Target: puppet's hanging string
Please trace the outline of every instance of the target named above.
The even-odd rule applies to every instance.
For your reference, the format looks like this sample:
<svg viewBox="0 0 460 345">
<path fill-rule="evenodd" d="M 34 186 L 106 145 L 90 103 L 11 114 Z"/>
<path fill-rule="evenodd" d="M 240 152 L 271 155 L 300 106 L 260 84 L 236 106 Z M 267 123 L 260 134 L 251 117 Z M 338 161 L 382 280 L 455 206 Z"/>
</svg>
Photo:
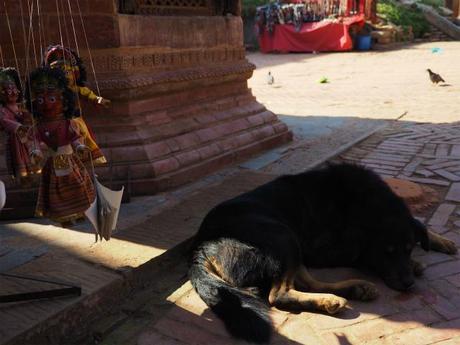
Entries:
<svg viewBox="0 0 460 345">
<path fill-rule="evenodd" d="M 89 57 L 92 70 L 95 83 L 98 95 L 100 96 L 100 92 L 99 85 L 97 79 L 95 70 L 92 56 L 90 47 L 89 46 L 88 40 L 84 24 L 82 14 L 79 3 L 79 1 L 76 1 L 77 6 L 82 27 L 86 45 L 88 50 Z"/>
<path fill-rule="evenodd" d="M 5 62 L 3 54 L 2 46 L 0 44 L 0 59 L 2 66 L 5 66 Z"/>
<path fill-rule="evenodd" d="M 77 38 L 75 26 L 74 20 L 72 15 L 70 15 L 70 17 L 73 33 L 75 43 L 76 51 L 78 55 L 79 56 L 80 56 L 80 52 L 78 43 Z M 71 6 L 70 0 L 67 0 L 69 11 L 69 13 L 72 14 L 72 7 Z M 88 48 L 89 50 L 89 47 Z"/>
<path fill-rule="evenodd" d="M 40 5 L 39 0 L 36 0 L 37 8 L 38 24 L 38 28 L 40 47 L 40 55 L 41 59 L 40 64 L 43 64 L 44 60 L 44 47 L 46 40 L 44 31 L 44 27 L 40 9 Z"/>
<path fill-rule="evenodd" d="M 33 21 L 34 3 L 33 1 L 31 5 L 29 0 L 27 0 L 27 7 L 29 18 L 29 29 L 27 43 L 28 46 L 26 51 L 28 53 L 26 58 L 28 59 L 29 55 L 30 43 L 32 43 L 35 65 L 36 67 L 38 64 L 38 62 L 35 42 L 35 38 L 33 34 Z M 21 20 L 22 24 L 23 31 L 24 37 L 24 42 L 26 39 L 26 32 L 24 22 L 25 21 Z M 21 17 L 23 17 L 23 10 L 22 1 L 20 1 L 20 5 Z M 26 74 L 28 74 L 30 70 L 26 69 Z"/>
<path fill-rule="evenodd" d="M 19 76 L 19 79 L 22 80 L 21 77 L 20 73 L 18 60 L 15 48 L 14 41 L 12 33 L 11 26 L 9 18 L 8 9 L 7 11 L 6 1 L 3 1 L 5 13 L 6 20 L 9 32 L 10 38 L 11 43 L 14 57 L 15 61 L 16 68 Z"/>
</svg>

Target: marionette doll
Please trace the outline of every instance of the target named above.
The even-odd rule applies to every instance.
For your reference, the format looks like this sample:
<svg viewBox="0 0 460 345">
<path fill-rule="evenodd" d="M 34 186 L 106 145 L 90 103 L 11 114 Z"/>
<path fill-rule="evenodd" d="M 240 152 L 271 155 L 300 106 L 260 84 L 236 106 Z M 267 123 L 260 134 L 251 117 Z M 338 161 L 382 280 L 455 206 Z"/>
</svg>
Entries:
<svg viewBox="0 0 460 345">
<path fill-rule="evenodd" d="M 40 172 L 40 168 L 31 161 L 29 154 L 29 145 L 31 144 L 29 134 L 32 124 L 32 119 L 29 113 L 19 105 L 22 100 L 22 91 L 17 71 L 13 68 L 0 68 L 0 127 L 6 132 L 6 146 L 5 144 L 7 166 L 9 174 L 20 183 L 24 184 L 28 184 L 31 176 Z"/>
<path fill-rule="evenodd" d="M 107 107 L 111 101 L 95 94 L 92 90 L 85 86 L 86 80 L 86 72 L 85 67 L 80 58 L 75 52 L 60 45 L 56 45 L 48 47 L 44 63 L 52 68 L 58 68 L 64 71 L 68 80 L 69 87 L 75 94 L 76 99 L 75 116 L 75 121 L 79 127 L 85 143 L 89 147 L 94 164 L 101 164 L 106 163 L 106 159 L 97 144 L 93 133 L 86 123 L 81 113 L 81 106 L 80 102 L 82 99 L 90 102 L 98 106 L 103 106 Z"/>
<path fill-rule="evenodd" d="M 74 221 L 84 219 L 84 213 L 95 199 L 95 190 L 92 180 L 80 158 L 83 153 L 88 150 L 79 133 L 79 128 L 72 119 L 74 112 L 75 99 L 74 94 L 68 86 L 65 74 L 62 70 L 43 67 L 37 69 L 31 73 L 27 90 L 27 104 L 36 120 L 36 136 L 40 146 L 32 151 L 31 155 L 39 160 L 44 160 L 36 208 L 36 215 L 46 217 L 66 227 L 71 225 Z"/>
</svg>

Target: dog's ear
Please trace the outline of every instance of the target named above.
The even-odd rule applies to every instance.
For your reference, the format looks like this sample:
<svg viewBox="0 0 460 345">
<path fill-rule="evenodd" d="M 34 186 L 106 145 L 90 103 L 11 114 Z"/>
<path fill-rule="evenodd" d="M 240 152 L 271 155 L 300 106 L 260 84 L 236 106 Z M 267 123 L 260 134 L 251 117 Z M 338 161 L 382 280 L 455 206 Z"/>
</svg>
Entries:
<svg viewBox="0 0 460 345">
<path fill-rule="evenodd" d="M 418 220 L 414 218 L 413 217 L 413 221 L 415 229 L 415 237 L 417 242 L 420 242 L 421 246 L 425 251 L 429 251 L 430 249 L 430 243 L 428 233 L 428 231 L 424 224 L 423 224 Z"/>
</svg>

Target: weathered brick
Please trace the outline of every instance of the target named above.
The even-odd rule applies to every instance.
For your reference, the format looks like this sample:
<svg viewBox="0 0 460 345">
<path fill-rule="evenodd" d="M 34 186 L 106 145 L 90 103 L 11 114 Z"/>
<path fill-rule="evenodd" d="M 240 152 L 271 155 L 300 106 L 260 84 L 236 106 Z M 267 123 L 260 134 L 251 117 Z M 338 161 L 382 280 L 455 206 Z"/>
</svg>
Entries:
<svg viewBox="0 0 460 345">
<path fill-rule="evenodd" d="M 460 183 L 452 183 L 452 184 L 445 198 L 445 200 L 451 201 L 460 202 Z"/>
<path fill-rule="evenodd" d="M 351 332 L 358 341 L 357 343 L 366 343 L 372 340 L 377 339 L 396 333 L 419 327 L 422 324 L 430 324 L 435 322 L 442 321 L 442 318 L 428 308 L 409 312 L 400 313 L 372 320 L 365 321 L 348 327 L 347 331 Z"/>
<path fill-rule="evenodd" d="M 450 261 L 452 260 L 452 257 L 449 255 L 437 252 L 433 252 L 429 251 L 431 252 L 423 252 L 423 255 L 421 255 L 416 257 L 417 261 L 418 261 L 428 266 Z"/>
<path fill-rule="evenodd" d="M 418 157 L 414 157 L 410 163 L 403 169 L 403 172 L 406 176 L 406 174 L 410 174 L 407 176 L 409 176 L 413 173 L 423 160 L 422 158 Z"/>
<path fill-rule="evenodd" d="M 237 143 L 235 142 L 233 138 L 227 138 L 217 142 L 217 144 L 222 151 L 228 151 L 233 149 L 237 147 Z"/>
<path fill-rule="evenodd" d="M 447 320 L 452 320 L 459 319 L 460 317 L 460 310 L 458 306 L 457 306 L 449 300 L 443 297 L 439 297 L 436 302 L 436 303 L 430 305 L 435 311 L 441 315 Z"/>
<path fill-rule="evenodd" d="M 252 125 L 256 126 L 260 125 L 264 123 L 264 121 L 263 117 L 259 114 L 255 114 L 255 115 L 250 116 L 247 118 L 248 120 Z"/>
<path fill-rule="evenodd" d="M 455 337 L 460 336 L 460 320 L 452 320 L 454 321 L 441 322 L 428 326 L 424 326 L 406 331 L 407 332 L 397 333 L 370 343 L 370 344 L 375 345 L 425 345 L 432 344 Z"/>
<path fill-rule="evenodd" d="M 185 328 L 183 322 L 165 317 L 161 318 L 155 326 L 155 331 L 168 337 L 178 340 L 183 343 L 191 345 L 212 345 L 216 344 L 229 345 L 233 344 L 232 339 L 223 337 L 221 335 L 217 335 L 210 332 L 215 326 L 215 322 L 207 322 L 206 328 L 202 328 L 194 325 L 188 325 Z M 195 317 L 207 321 L 204 317 L 197 316 Z M 187 311 L 183 312 L 187 314 Z"/>
<path fill-rule="evenodd" d="M 428 267 L 425 272 L 425 277 L 432 280 L 460 273 L 460 260 L 455 260 L 451 261 L 440 264 L 433 266 Z"/>
<path fill-rule="evenodd" d="M 397 162 L 401 162 L 405 163 L 409 162 L 410 158 L 396 154 L 383 154 L 375 152 L 371 152 L 367 157 L 367 158 L 376 159 L 381 159 L 386 161 Z"/>
<path fill-rule="evenodd" d="M 212 123 L 216 121 L 216 120 L 213 115 L 207 114 L 203 114 L 205 115 L 200 115 L 195 117 L 196 121 L 200 123 L 200 124 L 204 124 L 207 125 Z"/>
<path fill-rule="evenodd" d="M 183 152 L 176 155 L 175 156 L 176 158 L 179 162 L 182 167 L 185 166 L 196 163 L 197 162 L 202 158 L 197 150 L 191 150 L 189 151 Z"/>
<path fill-rule="evenodd" d="M 155 176 L 158 176 L 175 170 L 179 168 L 180 164 L 179 163 L 174 157 L 171 157 L 166 159 L 154 162 L 153 165 Z"/>
<path fill-rule="evenodd" d="M 451 156 L 453 156 L 460 157 L 460 145 L 453 145 L 451 151 Z"/>
<path fill-rule="evenodd" d="M 460 288 L 460 274 L 456 274 L 445 278 L 446 279 L 452 284 L 458 288 Z"/>
<path fill-rule="evenodd" d="M 266 111 L 260 114 L 263 119 L 265 123 L 269 123 L 277 119 L 275 115 L 270 111 Z"/>
<path fill-rule="evenodd" d="M 284 123 L 282 122 L 278 122 L 273 124 L 273 127 L 276 133 L 279 133 L 284 132 L 288 130 L 288 126 Z"/>
<path fill-rule="evenodd" d="M 300 344 L 309 344 L 326 345 L 315 333 L 302 318 L 288 318 L 288 320 L 282 324 L 278 331 L 279 333 L 287 338 Z"/>
<path fill-rule="evenodd" d="M 222 152 L 218 145 L 216 143 L 212 143 L 212 144 L 202 147 L 199 148 L 198 151 L 200 155 L 201 159 L 205 160 Z"/>
<path fill-rule="evenodd" d="M 170 153 L 171 151 L 170 147 L 166 144 L 168 143 L 161 141 L 163 142 L 158 142 L 146 145 L 146 149 L 149 159 L 153 160 L 159 157 L 164 156 Z"/>
<path fill-rule="evenodd" d="M 185 149 L 189 149 L 194 146 L 199 144 L 200 143 L 200 139 L 196 133 L 189 133 L 178 136 L 177 135 L 174 139 L 178 144 L 182 150 Z"/>
<path fill-rule="evenodd" d="M 249 144 L 253 142 L 253 138 L 251 134 L 247 132 L 245 133 L 243 133 L 235 137 L 234 139 L 238 144 L 238 146 L 244 146 Z"/>
<path fill-rule="evenodd" d="M 460 181 L 460 176 L 458 176 L 444 169 L 436 169 L 438 170 L 433 170 L 435 173 L 451 181 Z"/>
<path fill-rule="evenodd" d="M 446 168 L 459 165 L 459 161 L 457 160 L 453 161 L 449 160 L 451 161 L 444 161 L 440 163 L 430 165 L 426 166 L 427 169 L 434 170 L 439 169 Z"/>
<path fill-rule="evenodd" d="M 457 205 L 447 204 L 441 204 L 437 209 L 429 221 L 428 224 L 434 226 L 444 226 L 447 222 L 450 216 L 455 209 Z"/>
<path fill-rule="evenodd" d="M 214 140 L 219 137 L 218 133 L 214 130 L 211 128 L 204 128 L 206 129 L 202 129 L 195 132 L 196 134 L 199 138 L 202 143 Z"/>
<path fill-rule="evenodd" d="M 405 163 L 404 162 L 400 162 L 388 161 L 384 159 L 378 159 L 364 158 L 359 161 L 363 164 L 368 164 L 366 163 L 375 164 L 383 164 L 396 167 L 404 167 L 405 165 Z"/>
<path fill-rule="evenodd" d="M 447 144 L 438 144 L 438 148 L 437 146 L 435 155 L 438 156 L 447 156 L 449 151 L 449 145 Z"/>
<path fill-rule="evenodd" d="M 420 183 L 437 185 L 444 186 L 448 186 L 449 184 L 450 183 L 442 180 L 441 180 L 426 178 L 410 177 L 402 175 L 401 175 L 397 177 L 399 178 L 409 180 L 411 181 Z"/>
<path fill-rule="evenodd" d="M 154 330 L 146 330 L 148 331 L 144 331 L 138 336 L 137 340 L 136 345 L 183 345 L 183 343 L 179 341 L 169 337 L 163 335 Z"/>
<path fill-rule="evenodd" d="M 261 128 L 259 128 L 252 132 L 253 137 L 258 140 L 261 140 L 271 136 L 276 133 L 271 125 L 268 125 Z"/>
</svg>

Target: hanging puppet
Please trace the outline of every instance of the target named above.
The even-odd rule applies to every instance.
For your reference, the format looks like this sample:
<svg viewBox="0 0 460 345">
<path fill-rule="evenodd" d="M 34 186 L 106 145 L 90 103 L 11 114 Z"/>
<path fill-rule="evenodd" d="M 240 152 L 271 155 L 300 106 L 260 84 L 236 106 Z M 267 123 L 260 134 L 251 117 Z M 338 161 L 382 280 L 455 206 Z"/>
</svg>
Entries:
<svg viewBox="0 0 460 345">
<path fill-rule="evenodd" d="M 0 127 L 6 132 L 6 156 L 8 172 L 18 181 L 24 184 L 30 181 L 30 176 L 40 172 L 38 166 L 33 163 L 29 155 L 29 146 L 31 145 L 28 134 L 32 125 L 32 119 L 29 113 L 21 107 L 22 95 L 22 90 L 17 71 L 13 68 L 0 68 Z"/>
<path fill-rule="evenodd" d="M 48 67 L 41 67 L 31 73 L 29 80 L 30 85 L 27 89 L 27 104 L 37 122 L 35 131 L 40 148 L 35 149 L 31 152 L 31 156 L 41 159 L 47 157 L 43 167 L 35 215 L 47 217 L 59 223 L 63 226 L 70 226 L 75 220 L 84 219 L 84 213 L 95 199 L 95 190 L 92 180 L 80 158 L 80 157 L 88 148 L 84 143 L 78 127 L 72 118 L 74 113 L 75 97 L 68 85 L 65 73 L 59 69 L 52 69 Z"/>
<path fill-rule="evenodd" d="M 106 163 L 106 159 L 97 144 L 93 133 L 85 122 L 81 112 L 81 106 L 80 101 L 84 99 L 96 105 L 108 106 L 111 101 L 95 94 L 92 90 L 85 86 L 86 80 L 86 72 L 84 64 L 78 55 L 73 51 L 60 45 L 55 45 L 48 47 L 45 57 L 45 64 L 53 68 L 58 68 L 64 71 L 68 80 L 70 89 L 75 93 L 76 100 L 75 115 L 75 120 L 84 139 L 85 144 L 89 147 L 94 164 L 101 164 Z"/>
</svg>

